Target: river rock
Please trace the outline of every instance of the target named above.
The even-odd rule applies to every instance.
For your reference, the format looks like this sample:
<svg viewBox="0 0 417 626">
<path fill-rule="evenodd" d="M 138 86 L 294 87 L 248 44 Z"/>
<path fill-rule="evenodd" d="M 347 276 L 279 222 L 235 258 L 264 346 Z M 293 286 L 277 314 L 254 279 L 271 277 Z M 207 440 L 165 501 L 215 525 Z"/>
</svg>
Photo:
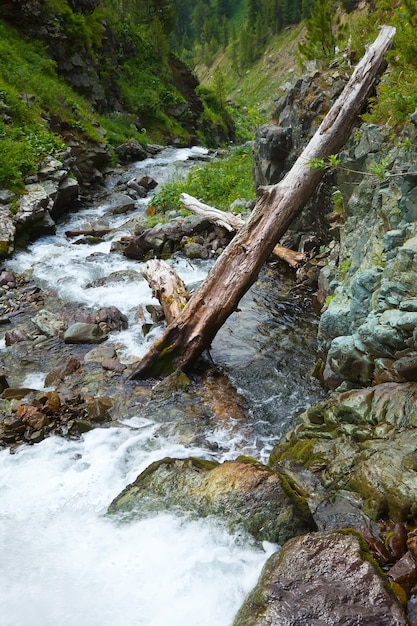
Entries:
<svg viewBox="0 0 417 626">
<path fill-rule="evenodd" d="M 101 363 L 105 361 L 114 359 L 116 356 L 116 352 L 113 346 L 102 345 L 92 349 L 84 357 L 84 362 L 88 363 L 90 362 L 95 363 L 93 362 Z"/>
<path fill-rule="evenodd" d="M 127 316 L 122 313 L 117 307 L 113 306 L 105 307 L 98 310 L 95 316 L 95 320 L 102 330 L 106 332 L 111 331 L 119 331 L 124 330 L 128 328 L 128 320 Z"/>
<path fill-rule="evenodd" d="M 126 213 L 134 210 L 136 207 L 135 201 L 129 196 L 122 194 L 111 194 L 107 202 L 111 213 L 116 215 Z"/>
<path fill-rule="evenodd" d="M 98 324 L 94 324 L 78 322 L 68 327 L 68 328 L 64 334 L 64 339 L 65 343 L 101 343 L 107 340 L 108 335 L 101 330 Z"/>
<path fill-rule="evenodd" d="M 121 163 L 127 163 L 135 161 L 141 161 L 147 158 L 148 154 L 145 148 L 136 140 L 132 140 L 122 144 L 115 148 L 115 151 Z"/>
<path fill-rule="evenodd" d="M 357 498 L 357 507 L 364 516 L 361 527 L 369 524 L 369 519 L 375 520 L 387 517 L 397 522 L 413 520 L 417 514 L 417 473 L 414 468 L 413 454 L 417 447 L 417 383 L 387 383 L 368 388 L 333 394 L 328 400 L 313 407 L 300 416 L 299 424 L 290 432 L 274 448 L 269 461 L 271 467 L 285 474 L 301 493 L 306 493 L 311 508 L 315 510 L 324 502 L 338 497 L 343 499 L 346 492 Z M 339 509 L 339 519 L 331 521 L 341 527 L 347 525 L 346 515 L 351 513 Z M 325 517 L 327 511 L 323 508 L 315 521 L 323 527 L 328 527 Z M 335 511 L 330 508 L 327 513 L 334 516 Z"/>
<path fill-rule="evenodd" d="M 193 458 L 185 459 L 174 459 L 166 458 L 151 465 L 110 504 L 109 513 L 118 513 L 142 516 L 166 510 L 194 518 L 212 516 L 218 518 L 233 532 L 240 529 L 250 533 L 256 540 L 282 543 L 290 537 L 306 532 L 315 528 L 310 511 L 304 499 L 297 495 L 280 475 L 257 462 L 243 459 L 221 463 Z"/>
<path fill-rule="evenodd" d="M 274 553 L 267 562 L 258 583 L 244 603 L 233 622 L 233 626 L 297 626 L 301 625 L 316 626 L 328 624 L 351 626 L 408 626 L 408 621 L 400 604 L 389 589 L 388 581 L 380 569 L 375 566 L 364 544 L 357 535 L 350 532 L 338 533 L 317 533 L 294 538 L 287 542 L 279 553 Z"/>
<path fill-rule="evenodd" d="M 50 337 L 59 336 L 67 327 L 67 323 L 60 316 L 49 311 L 45 309 L 41 309 L 35 316 L 30 319 L 43 335 Z"/>
</svg>

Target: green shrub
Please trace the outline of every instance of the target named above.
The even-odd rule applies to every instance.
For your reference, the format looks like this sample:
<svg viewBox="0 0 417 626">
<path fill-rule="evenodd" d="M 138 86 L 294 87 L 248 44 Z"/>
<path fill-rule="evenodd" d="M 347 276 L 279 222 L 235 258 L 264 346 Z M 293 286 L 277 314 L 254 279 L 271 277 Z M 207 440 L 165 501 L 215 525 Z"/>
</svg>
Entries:
<svg viewBox="0 0 417 626">
<path fill-rule="evenodd" d="M 243 146 L 232 150 L 223 158 L 219 158 L 200 167 L 196 166 L 190 171 L 185 179 L 179 177 L 174 181 L 163 185 L 161 189 L 152 199 L 152 204 L 158 211 L 164 213 L 168 209 L 180 209 L 180 194 L 184 192 L 193 196 L 207 204 L 214 206 L 219 209 L 228 210 L 233 201 L 239 198 L 244 198 L 248 200 L 255 198 L 252 175 L 252 152 L 250 146 Z"/>
</svg>

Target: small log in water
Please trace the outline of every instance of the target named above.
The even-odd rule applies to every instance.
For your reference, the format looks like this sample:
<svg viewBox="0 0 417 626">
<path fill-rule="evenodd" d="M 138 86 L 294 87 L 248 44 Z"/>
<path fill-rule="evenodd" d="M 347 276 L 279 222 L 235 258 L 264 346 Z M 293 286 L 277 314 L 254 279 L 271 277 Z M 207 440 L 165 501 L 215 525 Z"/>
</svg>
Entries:
<svg viewBox="0 0 417 626">
<path fill-rule="evenodd" d="M 115 229 L 109 228 L 103 228 L 101 229 L 84 229 L 76 230 L 70 231 L 72 230 L 65 231 L 65 234 L 68 238 L 80 236 L 91 236 L 100 237 L 110 233 Z"/>
<path fill-rule="evenodd" d="M 131 378 L 143 378 L 165 375 L 178 368 L 188 369 L 210 345 L 217 332 L 236 308 L 241 298 L 255 281 L 262 266 L 295 217 L 300 213 L 322 178 L 325 170 L 312 168 L 311 164 L 314 159 L 326 160 L 330 155 L 337 154 L 346 142 L 363 107 L 376 81 L 386 66 L 384 55 L 391 45 L 395 32 L 395 28 L 383 25 L 376 40 L 369 48 L 355 69 L 345 88 L 292 168 L 278 184 L 259 189 L 259 198 L 249 220 L 225 250 L 202 285 L 193 295 L 178 317 L 167 328 L 165 332 L 151 347 L 141 361 L 132 371 Z"/>
<path fill-rule="evenodd" d="M 183 281 L 165 261 L 158 259 L 152 259 L 145 263 L 141 271 L 143 276 L 150 286 L 153 294 L 159 301 L 162 307 L 165 318 L 168 324 L 172 322 L 181 313 L 187 302 L 188 298 L 187 290 Z"/>
<path fill-rule="evenodd" d="M 280 259 L 285 262 L 294 269 L 298 269 L 302 264 L 307 262 L 308 258 L 306 254 L 302 252 L 295 251 L 291 249 L 285 247 L 280 244 L 276 244 L 272 251 L 272 253 Z"/>
<path fill-rule="evenodd" d="M 180 199 L 185 208 L 189 211 L 206 219 L 210 222 L 216 225 L 224 228 L 230 232 L 237 232 L 245 225 L 245 221 L 238 215 L 229 212 L 225 212 L 203 203 L 186 193 L 182 193 Z M 303 263 L 307 262 L 307 256 L 303 253 L 294 251 L 285 247 L 278 243 L 271 252 L 273 254 L 288 264 L 292 268 L 297 269 Z"/>
</svg>

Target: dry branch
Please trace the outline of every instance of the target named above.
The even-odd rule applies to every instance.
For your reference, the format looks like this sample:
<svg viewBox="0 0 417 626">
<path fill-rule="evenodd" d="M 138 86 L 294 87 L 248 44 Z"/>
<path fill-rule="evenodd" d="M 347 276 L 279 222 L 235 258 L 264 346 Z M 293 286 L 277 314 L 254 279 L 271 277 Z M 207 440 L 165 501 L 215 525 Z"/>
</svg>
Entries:
<svg viewBox="0 0 417 626">
<path fill-rule="evenodd" d="M 208 221 L 224 228 L 230 232 L 237 232 L 245 225 L 245 221 L 238 215 L 228 212 L 221 211 L 209 205 L 203 203 L 186 193 L 182 193 L 180 197 L 182 203 L 187 210 L 208 220 Z M 294 251 L 285 247 L 278 243 L 273 249 L 272 253 L 279 258 L 295 269 L 307 261 L 307 256 L 303 253 Z"/>
</svg>

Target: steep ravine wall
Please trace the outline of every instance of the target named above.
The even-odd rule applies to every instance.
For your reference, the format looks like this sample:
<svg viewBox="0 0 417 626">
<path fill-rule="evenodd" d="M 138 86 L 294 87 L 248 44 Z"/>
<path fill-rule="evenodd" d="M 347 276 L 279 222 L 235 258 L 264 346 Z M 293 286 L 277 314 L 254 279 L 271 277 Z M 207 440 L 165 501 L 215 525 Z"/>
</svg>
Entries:
<svg viewBox="0 0 417 626">
<path fill-rule="evenodd" d="M 323 382 L 333 390 L 343 383 L 344 389 L 382 382 L 417 380 L 417 176 L 417 111 L 394 139 L 382 125 L 359 124 L 345 149 L 339 156 L 341 164 L 337 171 L 327 177 L 286 237 L 287 243 L 300 246 L 310 237 L 318 251 L 326 246 L 329 253 L 327 265 L 321 271 L 319 279 L 319 298 L 323 306 L 319 329 L 319 353 Z M 307 143 L 334 99 L 343 88 L 346 77 L 339 71 L 321 73 L 315 70 L 302 77 L 293 85 L 284 85 L 285 93 L 278 102 L 272 122 L 258 130 L 255 142 L 254 177 L 257 185 L 274 184 L 289 170 L 303 146 Z"/>
</svg>

